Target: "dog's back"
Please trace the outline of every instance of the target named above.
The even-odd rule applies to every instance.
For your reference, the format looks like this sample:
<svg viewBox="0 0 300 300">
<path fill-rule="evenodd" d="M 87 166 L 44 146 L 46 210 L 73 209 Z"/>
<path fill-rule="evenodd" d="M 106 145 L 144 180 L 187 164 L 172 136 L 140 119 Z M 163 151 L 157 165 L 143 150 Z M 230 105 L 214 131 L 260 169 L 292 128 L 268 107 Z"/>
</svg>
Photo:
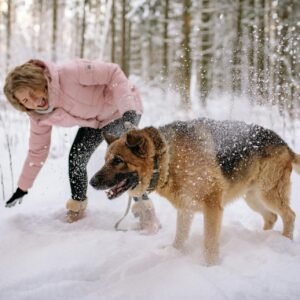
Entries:
<svg viewBox="0 0 300 300">
<path fill-rule="evenodd" d="M 239 176 L 239 171 L 244 171 L 243 169 L 249 164 L 249 160 L 254 157 L 269 157 L 275 149 L 284 148 L 288 148 L 286 142 L 273 131 L 254 124 L 248 124 L 238 121 L 218 121 L 204 118 L 185 122 L 178 121 L 159 128 L 169 143 L 179 147 L 184 144 L 191 145 L 196 152 L 200 150 L 205 152 L 210 151 L 214 152 L 215 159 L 223 174 L 227 179 L 234 180 Z"/>
</svg>

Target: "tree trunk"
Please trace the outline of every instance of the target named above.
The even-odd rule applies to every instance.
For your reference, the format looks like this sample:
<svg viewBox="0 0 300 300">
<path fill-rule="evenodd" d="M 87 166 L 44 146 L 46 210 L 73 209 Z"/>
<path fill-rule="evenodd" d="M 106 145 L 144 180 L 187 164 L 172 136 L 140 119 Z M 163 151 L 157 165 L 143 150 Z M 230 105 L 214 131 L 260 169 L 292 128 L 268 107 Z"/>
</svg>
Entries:
<svg viewBox="0 0 300 300">
<path fill-rule="evenodd" d="M 179 83 L 180 87 L 179 89 L 181 97 L 181 101 L 183 108 L 188 109 L 191 107 L 190 91 L 191 77 L 191 53 L 190 42 L 191 20 L 191 14 L 190 10 L 191 6 L 191 0 L 183 0 L 183 22 L 182 29 L 183 37 L 181 45 L 181 49 L 182 55 L 180 61 L 180 77 L 181 79 Z"/>
<path fill-rule="evenodd" d="M 288 21 L 291 5 L 291 0 L 287 1 L 283 4 L 278 7 L 278 13 L 280 24 L 282 28 L 279 35 L 278 33 L 278 41 L 277 39 L 278 46 L 277 50 L 278 56 L 278 61 L 277 59 L 278 67 L 277 79 L 278 85 L 278 93 L 279 105 L 281 113 L 282 113 L 288 101 L 289 93 L 290 90 L 289 85 L 288 73 L 287 66 L 285 60 L 288 59 L 288 55 L 285 51 L 288 45 Z"/>
<path fill-rule="evenodd" d="M 37 49 L 38 53 L 42 53 L 44 51 L 44 47 L 43 32 L 44 14 L 43 16 L 44 8 L 44 4 L 43 0 L 39 0 L 38 3 L 38 14 L 39 24 L 38 41 L 38 47 Z"/>
<path fill-rule="evenodd" d="M 86 13 L 87 5 L 89 0 L 84 0 L 83 7 L 83 14 L 81 28 L 81 34 L 80 53 L 80 57 L 82 58 L 84 57 L 85 45 L 85 41 L 86 23 Z"/>
<path fill-rule="evenodd" d="M 249 39 L 248 51 L 247 55 L 248 61 L 248 91 L 247 91 L 250 98 L 250 100 L 253 104 L 256 100 L 255 98 L 256 92 L 255 80 L 254 78 L 255 74 L 254 59 L 254 52 L 255 44 L 254 40 L 255 32 L 255 17 L 254 4 L 254 0 L 249 0 L 247 3 L 249 8 L 251 8 L 249 11 L 249 17 L 248 15 L 249 20 L 248 31 L 248 41 Z"/>
<path fill-rule="evenodd" d="M 122 0 L 122 15 L 121 20 L 122 24 L 121 37 L 121 65 L 122 69 L 127 76 L 128 74 L 127 53 L 126 36 L 127 36 L 126 15 L 126 11 L 127 11 L 126 7 L 127 3 L 126 0 Z"/>
<path fill-rule="evenodd" d="M 111 17 L 113 2 L 115 1 L 111 0 L 108 0 L 106 4 L 105 16 L 103 25 L 102 36 L 100 47 L 100 52 L 99 59 L 102 61 L 105 54 L 105 52 L 107 41 L 107 37 L 109 32 L 109 28 L 111 24 L 112 26 Z"/>
<path fill-rule="evenodd" d="M 82 20 L 81 15 L 79 11 L 78 7 L 80 7 L 81 2 L 80 0 L 76 0 L 74 3 L 74 5 L 73 9 L 75 10 L 74 17 L 74 22 L 72 36 L 72 41 L 75 41 L 71 43 L 72 53 L 73 56 L 78 57 L 80 56 L 80 47 L 81 31 L 82 33 L 81 26 Z"/>
<path fill-rule="evenodd" d="M 263 79 L 264 85 L 264 97 L 267 104 L 270 104 L 269 83 L 271 78 L 270 73 L 271 64 L 270 55 L 271 51 L 270 42 L 270 21 L 272 16 L 271 13 L 271 6 L 270 8 L 269 0 L 265 0 L 264 5 L 264 12 L 265 10 L 264 19 L 264 41 L 265 39 L 264 46 L 264 81 Z"/>
<path fill-rule="evenodd" d="M 51 52 L 52 61 L 54 61 L 54 63 L 57 59 L 57 23 L 58 5 L 58 0 L 53 0 L 52 5 L 52 14 L 53 12 L 52 19 L 52 54 Z"/>
<path fill-rule="evenodd" d="M 233 65 L 232 66 L 232 89 L 234 93 L 240 93 L 241 91 L 241 69 L 242 41 L 242 16 L 243 0 L 237 0 L 236 3 L 236 25 L 235 40 L 233 45 L 232 60 Z"/>
<path fill-rule="evenodd" d="M 277 98 L 275 90 L 276 82 L 276 59 L 274 59 L 274 57 L 276 50 L 275 44 L 276 42 L 276 23 L 273 17 L 271 16 L 275 15 L 276 11 L 275 5 L 273 1 L 271 0 L 267 0 L 268 6 L 270 10 L 269 26 L 269 37 L 268 35 L 269 42 L 269 62 L 270 60 L 269 67 L 269 75 L 268 94 L 271 100 L 270 102 L 274 105 L 277 104 Z"/>
<path fill-rule="evenodd" d="M 130 21 L 128 21 L 127 24 L 127 42 L 126 49 L 127 57 L 126 62 L 127 70 L 127 75 L 129 75 L 131 70 L 130 66 L 131 58 L 131 27 L 132 25 Z"/>
<path fill-rule="evenodd" d="M 265 5 L 264 0 L 257 0 L 256 6 L 257 28 L 257 39 L 258 37 L 257 44 L 257 58 L 256 62 L 257 86 L 258 87 L 257 92 L 257 96 L 259 97 L 259 101 L 260 103 L 264 103 L 266 94 L 265 95 L 264 78 L 264 60 L 265 52 L 264 54 L 265 33 L 264 35 L 265 30 L 264 15 Z"/>
<path fill-rule="evenodd" d="M 212 45 L 212 41 L 210 32 L 210 28 L 209 24 L 211 20 L 211 14 L 210 10 L 211 0 L 202 0 L 202 7 L 201 22 L 202 20 L 201 29 L 201 50 L 200 71 L 201 69 L 200 76 L 200 98 L 204 107 L 206 104 L 206 100 L 210 89 L 211 79 L 209 75 L 210 71 L 212 54 L 210 49 Z"/>
<path fill-rule="evenodd" d="M 168 29 L 169 15 L 168 17 L 169 9 L 169 0 L 165 0 L 164 12 L 164 16 L 163 35 L 163 69 L 162 71 L 163 79 L 165 82 L 169 72 L 168 59 Z"/>
<path fill-rule="evenodd" d="M 116 35 L 115 20 L 116 15 L 115 10 L 115 0 L 112 0 L 112 9 L 111 26 L 111 61 L 115 63 L 116 61 L 116 52 L 115 37 Z"/>
<path fill-rule="evenodd" d="M 7 11 L 6 30 L 6 65 L 5 63 L 6 73 L 7 73 L 10 67 L 11 53 L 11 26 L 12 22 L 11 19 L 12 5 L 11 0 L 8 0 L 7 3 Z"/>
</svg>

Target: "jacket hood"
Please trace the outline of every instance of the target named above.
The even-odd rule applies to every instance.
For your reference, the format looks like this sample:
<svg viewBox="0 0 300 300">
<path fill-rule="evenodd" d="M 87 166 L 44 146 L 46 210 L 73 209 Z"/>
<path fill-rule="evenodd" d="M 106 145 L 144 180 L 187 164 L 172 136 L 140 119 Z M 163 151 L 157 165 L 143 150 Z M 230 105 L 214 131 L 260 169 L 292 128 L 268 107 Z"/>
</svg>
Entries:
<svg viewBox="0 0 300 300">
<path fill-rule="evenodd" d="M 44 68 L 44 72 L 47 82 L 48 93 L 48 97 L 49 105 L 55 108 L 56 104 L 56 103 L 59 98 L 60 85 L 59 84 L 59 78 L 58 69 L 55 64 L 51 63 L 52 62 L 36 59 L 31 59 L 33 60 L 29 60 L 29 62 L 41 67 Z"/>
</svg>

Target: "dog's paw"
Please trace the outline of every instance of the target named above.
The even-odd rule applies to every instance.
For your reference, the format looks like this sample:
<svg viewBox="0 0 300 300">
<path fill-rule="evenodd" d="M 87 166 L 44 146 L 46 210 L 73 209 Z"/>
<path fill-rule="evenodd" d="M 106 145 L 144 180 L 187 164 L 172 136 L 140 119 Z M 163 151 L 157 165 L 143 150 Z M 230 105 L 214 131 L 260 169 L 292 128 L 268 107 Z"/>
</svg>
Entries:
<svg viewBox="0 0 300 300">
<path fill-rule="evenodd" d="M 180 241 L 181 242 L 177 241 L 174 241 L 172 245 L 172 247 L 180 251 L 183 250 L 184 246 L 184 243 Z"/>
<path fill-rule="evenodd" d="M 211 267 L 216 266 L 221 264 L 221 260 L 219 256 L 209 255 L 205 255 L 204 253 L 202 264 L 207 267 Z"/>
<path fill-rule="evenodd" d="M 160 223 L 158 222 L 154 222 L 146 224 L 141 224 L 141 229 L 140 233 L 143 235 L 154 235 L 158 233 L 158 232 L 162 227 Z"/>
<path fill-rule="evenodd" d="M 170 245 L 162 245 L 158 246 L 158 247 L 155 251 L 156 254 L 160 256 L 167 257 L 175 257 L 181 254 L 181 250 L 180 252 L 179 250 L 174 248 L 173 246 L 169 244 Z"/>
</svg>

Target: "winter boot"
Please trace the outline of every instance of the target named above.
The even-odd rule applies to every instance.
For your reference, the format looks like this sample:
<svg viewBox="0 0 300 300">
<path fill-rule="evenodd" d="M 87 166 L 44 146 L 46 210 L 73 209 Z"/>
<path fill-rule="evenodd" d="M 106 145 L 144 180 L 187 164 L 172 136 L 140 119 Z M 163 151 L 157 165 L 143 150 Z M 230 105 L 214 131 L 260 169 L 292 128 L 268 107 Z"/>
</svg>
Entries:
<svg viewBox="0 0 300 300">
<path fill-rule="evenodd" d="M 139 199 L 132 207 L 132 212 L 134 216 L 134 217 L 139 218 L 139 221 L 140 229 L 143 233 L 148 234 L 156 234 L 161 227 L 161 225 L 156 215 L 154 206 L 151 200 L 150 199 L 146 200 Z"/>
<path fill-rule="evenodd" d="M 69 199 L 66 204 L 66 207 L 68 210 L 66 214 L 66 222 L 71 223 L 75 222 L 84 217 L 84 213 L 87 206 L 87 199 L 86 199 L 82 201 L 77 200 Z"/>
</svg>

